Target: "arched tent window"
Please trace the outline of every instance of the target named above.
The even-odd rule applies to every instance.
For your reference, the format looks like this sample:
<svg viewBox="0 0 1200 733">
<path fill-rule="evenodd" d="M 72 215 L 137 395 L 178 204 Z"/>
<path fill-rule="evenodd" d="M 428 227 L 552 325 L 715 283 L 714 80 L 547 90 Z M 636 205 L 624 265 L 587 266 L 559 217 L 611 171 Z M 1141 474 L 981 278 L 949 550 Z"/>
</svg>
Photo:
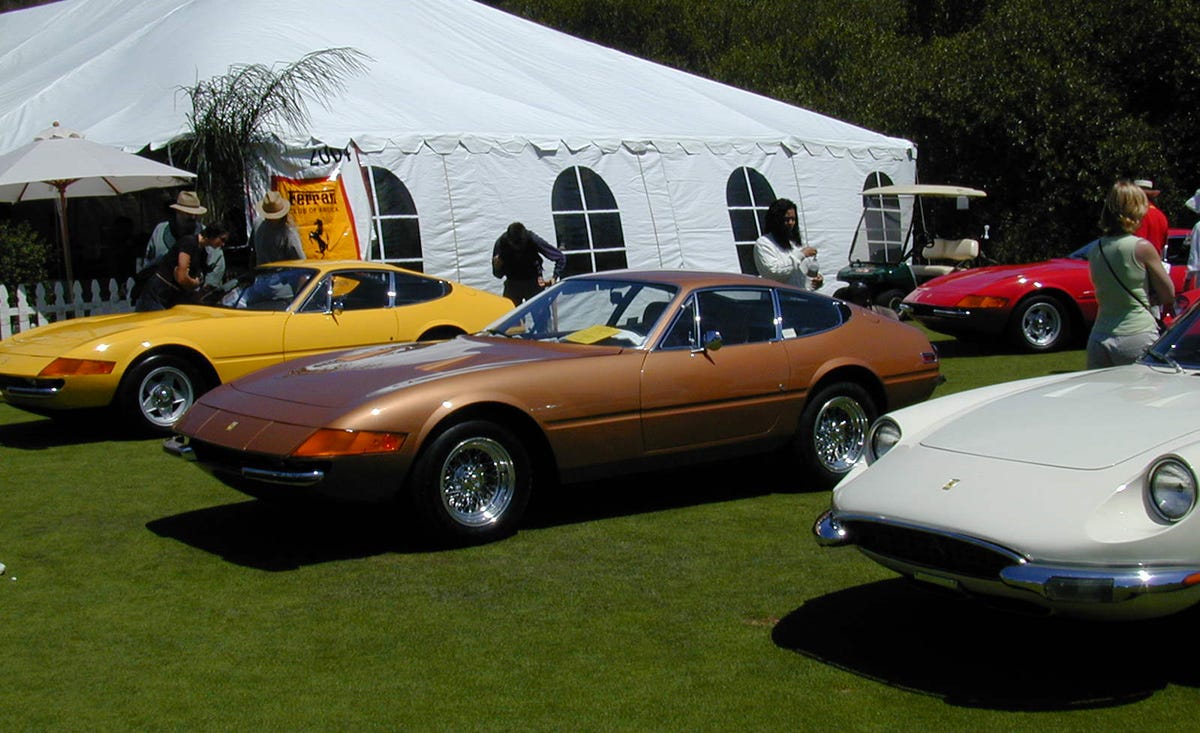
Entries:
<svg viewBox="0 0 1200 733">
<path fill-rule="evenodd" d="M 566 275 L 626 268 L 627 262 L 619 209 L 610 188 L 593 170 L 583 167 L 572 167 L 562 172 L 555 181 L 552 192 L 552 209 L 558 247 L 567 253 Z"/>
<path fill-rule="evenodd" d="M 763 233 L 767 209 L 776 197 L 767 179 L 760 172 L 748 167 L 742 167 L 735 170 L 727 180 L 726 198 L 734 240 L 741 269 L 745 274 L 758 274 L 753 255 L 754 243 Z"/>
<path fill-rule="evenodd" d="M 863 222 L 871 261 L 898 261 L 903 244 L 902 239 L 901 213 L 899 197 L 892 195 L 863 196 L 864 217 Z M 889 177 L 877 172 L 869 175 L 863 186 L 864 190 L 893 184 Z"/>
<path fill-rule="evenodd" d="M 398 177 L 383 167 L 370 166 L 368 179 L 371 189 L 372 205 L 371 240 L 367 259 L 392 263 L 419 272 L 423 271 L 423 261 L 418 217 L 414 201 L 407 188 Z"/>
</svg>

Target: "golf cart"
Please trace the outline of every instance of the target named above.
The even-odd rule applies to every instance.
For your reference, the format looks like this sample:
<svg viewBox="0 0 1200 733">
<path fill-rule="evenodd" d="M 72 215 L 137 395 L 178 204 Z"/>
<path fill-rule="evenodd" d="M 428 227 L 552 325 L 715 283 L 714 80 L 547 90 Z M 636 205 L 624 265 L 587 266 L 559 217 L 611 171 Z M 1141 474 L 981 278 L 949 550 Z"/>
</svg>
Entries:
<svg viewBox="0 0 1200 733">
<path fill-rule="evenodd" d="M 872 303 L 896 310 L 903 298 L 919 284 L 966 266 L 980 256 L 980 238 L 968 236 L 972 225 L 965 222 L 969 199 L 986 197 L 985 191 L 954 185 L 910 184 L 881 186 L 862 191 L 864 208 L 850 249 L 849 264 L 838 272 L 837 279 L 849 284 L 833 293 L 834 297 L 847 299 L 866 291 Z"/>
</svg>

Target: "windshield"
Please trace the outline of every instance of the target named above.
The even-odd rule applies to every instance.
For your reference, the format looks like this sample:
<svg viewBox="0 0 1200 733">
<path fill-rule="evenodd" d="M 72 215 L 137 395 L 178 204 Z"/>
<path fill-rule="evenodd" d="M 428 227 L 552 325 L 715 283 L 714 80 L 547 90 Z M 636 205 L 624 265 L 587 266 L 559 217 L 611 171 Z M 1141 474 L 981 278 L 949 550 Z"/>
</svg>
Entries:
<svg viewBox="0 0 1200 733">
<path fill-rule="evenodd" d="M 1073 251 L 1067 256 L 1069 259 L 1086 260 L 1089 252 L 1095 245 L 1098 240 L 1093 240 Z"/>
<path fill-rule="evenodd" d="M 1142 363 L 1163 364 L 1185 369 L 1200 369 L 1200 308 L 1192 307 L 1169 328 L 1150 349 L 1142 359 Z"/>
<path fill-rule="evenodd" d="M 214 305 L 219 307 L 248 310 L 270 310 L 281 311 L 286 310 L 316 274 L 316 269 L 303 267 L 262 267 L 242 276 L 229 287 Z"/>
<path fill-rule="evenodd" d="M 663 317 L 668 305 L 676 296 L 677 287 L 658 284 L 617 280 L 590 279 L 567 279 L 522 305 L 487 329 L 488 333 L 519 339 L 622 346 L 639 348 L 645 345 L 649 334 Z"/>
</svg>

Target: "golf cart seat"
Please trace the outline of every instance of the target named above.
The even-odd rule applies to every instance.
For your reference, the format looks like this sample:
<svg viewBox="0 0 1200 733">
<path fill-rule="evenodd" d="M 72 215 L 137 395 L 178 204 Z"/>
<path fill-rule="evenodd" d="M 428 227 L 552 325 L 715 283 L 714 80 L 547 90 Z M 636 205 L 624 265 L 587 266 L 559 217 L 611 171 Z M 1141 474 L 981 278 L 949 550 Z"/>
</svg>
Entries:
<svg viewBox="0 0 1200 733">
<path fill-rule="evenodd" d="M 912 264 L 911 269 L 917 280 L 922 281 L 953 272 L 962 263 L 979 257 L 979 241 L 975 239 L 948 239 L 934 238 L 932 243 L 923 249 L 920 254 L 927 264 Z"/>
</svg>

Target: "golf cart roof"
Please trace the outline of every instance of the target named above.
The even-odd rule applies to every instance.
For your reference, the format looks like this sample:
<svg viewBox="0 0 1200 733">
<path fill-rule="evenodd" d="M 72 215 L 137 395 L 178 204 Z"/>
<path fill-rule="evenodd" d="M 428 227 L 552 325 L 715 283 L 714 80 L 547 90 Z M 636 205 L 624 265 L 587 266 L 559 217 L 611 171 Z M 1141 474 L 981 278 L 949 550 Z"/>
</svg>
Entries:
<svg viewBox="0 0 1200 733">
<path fill-rule="evenodd" d="M 891 185 L 872 188 L 862 191 L 862 195 L 903 195 L 945 197 L 986 197 L 986 191 L 961 186 L 937 184 L 903 184 L 901 185 Z"/>
</svg>

